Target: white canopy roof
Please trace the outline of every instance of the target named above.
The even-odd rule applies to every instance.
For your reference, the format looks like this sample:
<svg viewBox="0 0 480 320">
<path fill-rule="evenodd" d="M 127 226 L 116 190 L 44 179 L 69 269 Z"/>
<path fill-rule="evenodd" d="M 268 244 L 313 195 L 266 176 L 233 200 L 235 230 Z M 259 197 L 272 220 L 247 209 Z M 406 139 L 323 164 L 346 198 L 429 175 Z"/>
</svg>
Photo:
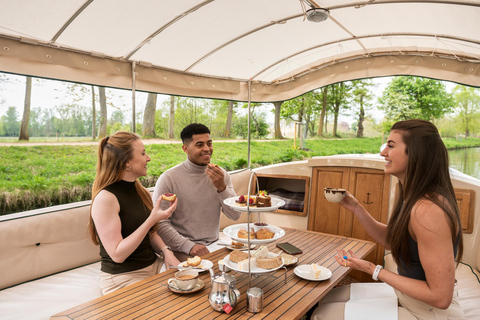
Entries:
<svg viewBox="0 0 480 320">
<path fill-rule="evenodd" d="M 325 85 L 345 80 L 394 75 L 415 75 L 457 82 L 480 87 L 480 0 L 453 1 L 379 0 L 360 1 L 342 0 L 163 0 L 44 0 L 40 1 L 20 0 L 0 0 L 0 71 L 121 88 L 140 90 L 168 94 L 247 101 L 250 92 L 252 101 L 267 102 L 286 100 Z M 326 21 L 315 23 L 305 19 L 304 6 L 306 10 L 316 7 L 328 9 L 330 14 Z"/>
</svg>

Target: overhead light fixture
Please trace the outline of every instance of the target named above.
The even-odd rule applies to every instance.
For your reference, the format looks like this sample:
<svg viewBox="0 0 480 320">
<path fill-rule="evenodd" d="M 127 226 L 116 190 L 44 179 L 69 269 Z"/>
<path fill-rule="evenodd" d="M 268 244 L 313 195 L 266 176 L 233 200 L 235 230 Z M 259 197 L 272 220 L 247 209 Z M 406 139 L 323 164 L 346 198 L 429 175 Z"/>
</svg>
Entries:
<svg viewBox="0 0 480 320">
<path fill-rule="evenodd" d="M 328 17 L 330 13 L 331 12 L 327 9 L 321 8 L 314 8 L 307 10 L 306 13 L 307 20 L 318 23 L 319 22 L 325 21 Z"/>
</svg>

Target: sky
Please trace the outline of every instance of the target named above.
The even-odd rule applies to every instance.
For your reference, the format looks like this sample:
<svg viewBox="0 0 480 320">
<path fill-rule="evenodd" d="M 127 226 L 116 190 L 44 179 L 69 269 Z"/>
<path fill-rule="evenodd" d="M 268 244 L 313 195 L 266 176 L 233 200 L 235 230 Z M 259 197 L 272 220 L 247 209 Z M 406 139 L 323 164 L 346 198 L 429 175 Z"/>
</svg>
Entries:
<svg viewBox="0 0 480 320">
<path fill-rule="evenodd" d="M 68 94 L 67 83 L 61 81 L 38 79 L 34 79 L 32 87 L 31 108 L 52 108 L 58 105 L 73 103 L 75 99 Z M 5 115 L 10 106 L 16 107 L 19 120 L 21 119 L 23 112 L 25 93 L 25 76 L 21 76 L 4 74 L 9 81 L 0 81 L 0 117 Z M 125 112 L 125 117 L 127 121 L 131 121 L 131 108 L 132 100 L 130 91 L 117 89 L 109 89 L 111 96 L 106 98 L 111 100 L 114 105 Z M 391 77 L 373 79 L 377 86 L 374 91 L 377 98 L 381 95 L 391 78 Z M 136 104 L 137 112 L 143 109 L 147 99 L 147 93 L 137 92 L 136 93 Z M 273 125 L 274 117 L 272 110 L 272 104 L 267 104 L 263 107 L 263 111 L 267 114 L 267 122 Z M 76 103 L 83 105 L 87 108 L 91 108 L 91 97 L 89 93 L 82 100 Z M 366 113 L 372 115 L 375 119 L 380 120 L 383 118 L 383 112 L 377 110 L 376 112 L 372 111 Z M 158 95 L 157 106 L 160 106 L 163 101 L 169 101 L 169 95 Z M 342 116 L 338 120 L 350 123 L 355 121 L 354 117 Z M 111 110 L 107 110 L 111 114 Z"/>
</svg>

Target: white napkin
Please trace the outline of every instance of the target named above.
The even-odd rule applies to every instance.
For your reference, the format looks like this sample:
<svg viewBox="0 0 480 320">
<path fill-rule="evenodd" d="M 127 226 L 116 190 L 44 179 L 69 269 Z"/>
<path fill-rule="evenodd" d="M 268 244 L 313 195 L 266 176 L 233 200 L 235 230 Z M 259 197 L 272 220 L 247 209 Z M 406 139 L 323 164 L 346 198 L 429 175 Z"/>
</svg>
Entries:
<svg viewBox="0 0 480 320">
<path fill-rule="evenodd" d="M 398 320 L 398 304 L 397 297 L 392 287 L 384 283 L 352 283 L 350 290 L 350 299 L 345 306 L 345 320 L 382 320 L 386 319 L 393 320 Z"/>
</svg>

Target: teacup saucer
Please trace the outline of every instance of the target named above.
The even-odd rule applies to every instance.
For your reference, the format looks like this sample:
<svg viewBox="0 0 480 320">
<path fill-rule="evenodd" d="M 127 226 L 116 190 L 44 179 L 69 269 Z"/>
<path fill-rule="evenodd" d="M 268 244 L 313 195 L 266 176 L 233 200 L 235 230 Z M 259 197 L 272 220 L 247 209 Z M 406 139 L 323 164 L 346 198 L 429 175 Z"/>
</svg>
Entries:
<svg viewBox="0 0 480 320">
<path fill-rule="evenodd" d="M 204 280 L 203 280 L 199 278 L 196 285 L 193 289 L 189 290 L 182 290 L 177 287 L 173 284 L 169 284 L 171 279 L 173 280 L 173 277 L 167 281 L 168 287 L 171 291 L 176 293 L 183 294 L 187 294 L 191 293 L 196 292 L 204 288 L 205 284 Z"/>
</svg>

